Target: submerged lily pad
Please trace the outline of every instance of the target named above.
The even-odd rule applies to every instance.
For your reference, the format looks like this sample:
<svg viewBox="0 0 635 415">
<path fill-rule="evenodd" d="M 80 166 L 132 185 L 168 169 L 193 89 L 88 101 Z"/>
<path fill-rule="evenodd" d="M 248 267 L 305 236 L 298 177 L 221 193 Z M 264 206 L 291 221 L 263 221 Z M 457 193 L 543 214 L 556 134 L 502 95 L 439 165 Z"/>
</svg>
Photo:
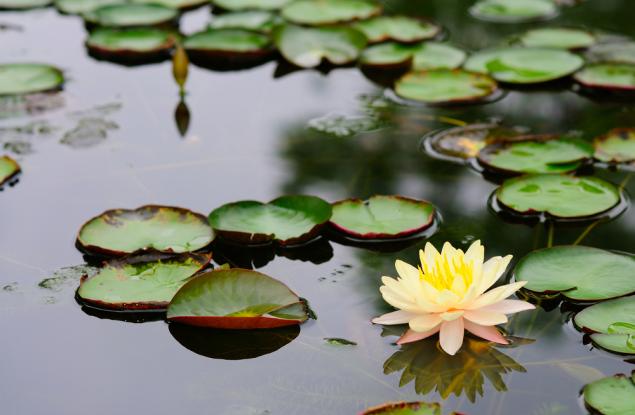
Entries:
<svg viewBox="0 0 635 415">
<path fill-rule="evenodd" d="M 602 415 L 627 415 L 632 413 L 635 406 L 635 372 L 629 377 L 621 374 L 601 379 L 595 382 L 588 384 L 584 387 L 583 393 L 585 404 L 593 410 Z"/>
<path fill-rule="evenodd" d="M 587 308 L 576 314 L 574 321 L 577 327 L 586 332 L 593 333 L 590 335 L 592 342 L 603 348 L 615 352 L 625 354 L 635 354 L 635 296 L 630 296 L 598 303 Z"/>
<path fill-rule="evenodd" d="M 0 0 L 0 10 L 25 10 L 34 8 L 45 7 L 51 4 L 53 0 Z"/>
<path fill-rule="evenodd" d="M 213 5 L 225 10 L 234 11 L 257 10 L 278 10 L 294 0 L 211 0 Z"/>
<path fill-rule="evenodd" d="M 411 72 L 405 75 L 396 82 L 395 91 L 398 96 L 407 99 L 426 103 L 437 104 L 464 103 L 479 101 L 493 94 L 497 89 L 497 82 L 487 75 L 458 70 L 431 70 Z"/>
<path fill-rule="evenodd" d="M 215 16 L 210 23 L 209 27 L 213 29 L 238 29 L 249 30 L 266 33 L 271 32 L 278 20 L 278 16 L 272 12 L 261 10 L 250 10 L 250 11 L 227 13 L 221 15 Z"/>
<path fill-rule="evenodd" d="M 124 3 L 124 0 L 55 0 L 54 5 L 60 12 L 68 14 L 82 14 L 94 11 L 96 9 L 103 6 Z"/>
<path fill-rule="evenodd" d="M 506 180 L 495 193 L 495 197 L 500 204 L 516 213 L 530 217 L 545 215 L 550 218 L 561 219 L 585 219 L 605 212 L 617 206 L 621 200 L 620 190 L 613 184 L 596 177 L 578 177 L 556 174 L 537 174 L 524 176 Z"/>
<path fill-rule="evenodd" d="M 591 47 L 596 41 L 596 37 L 590 32 L 586 30 L 570 28 L 548 27 L 530 30 L 520 36 L 519 42 L 526 47 L 550 48 L 565 49 L 581 49 Z"/>
<path fill-rule="evenodd" d="M 389 403 L 367 409 L 359 415 L 442 415 L 441 406 L 437 403 L 415 402 L 396 402 L 394 403 Z"/>
<path fill-rule="evenodd" d="M 216 232 L 226 239 L 243 244 L 263 244 L 275 241 L 283 245 L 294 245 L 309 241 L 318 235 L 322 227 L 331 217 L 332 209 L 329 203 L 317 197 L 311 196 L 298 195 L 294 196 L 283 196 L 265 204 L 257 201 L 241 201 L 224 205 L 211 212 L 209 216 L 209 222 Z"/>
<path fill-rule="evenodd" d="M 356 61 L 361 52 L 367 44 L 367 39 L 362 33 L 352 28 L 344 27 L 306 28 L 292 25 L 285 25 L 274 30 L 273 39 L 280 52 L 286 60 L 300 67 L 307 68 L 316 67 L 325 62 L 335 65 L 344 65 Z"/>
<path fill-rule="evenodd" d="M 474 4 L 470 9 L 470 13 L 475 17 L 484 20 L 503 23 L 518 23 L 546 19 L 554 17 L 558 14 L 558 8 L 551 0 L 481 0 Z"/>
<path fill-rule="evenodd" d="M 182 208 L 152 205 L 148 205 L 133 210 L 121 209 L 109 210 L 90 220 L 80 228 L 77 240 L 78 245 L 84 250 L 90 253 L 119 256 L 144 250 L 154 250 L 167 253 L 177 253 L 192 252 L 205 247 L 211 243 L 215 237 L 204 216 Z"/>
<path fill-rule="evenodd" d="M 18 163 L 9 156 L 2 156 L 0 159 L 0 187 L 11 180 L 20 173 L 21 169 Z"/>
<path fill-rule="evenodd" d="M 635 91 L 635 64 L 625 63 L 596 63 L 587 66 L 574 75 L 575 81 L 587 88 L 595 89 L 612 90 Z"/>
<path fill-rule="evenodd" d="M 618 128 L 610 131 L 606 134 L 595 139 L 593 143 L 595 150 L 595 158 L 601 161 L 611 163 L 630 163 L 635 162 L 635 128 Z"/>
<path fill-rule="evenodd" d="M 593 46 L 585 53 L 585 57 L 588 62 L 618 62 L 635 64 L 635 42 L 631 41 L 618 41 L 620 42 L 603 43 L 599 43 Z"/>
<path fill-rule="evenodd" d="M 139 4 L 127 3 L 102 6 L 84 14 L 84 18 L 87 22 L 101 26 L 114 27 L 130 27 L 157 26 L 172 23 L 178 19 L 179 14 L 177 10 L 157 4 L 149 4 L 141 3 Z"/>
<path fill-rule="evenodd" d="M 531 84 L 552 81 L 570 75 L 582 67 L 584 60 L 579 56 L 565 50 L 542 48 L 503 48 L 479 52 L 468 58 L 464 65 L 465 69 L 475 72 L 490 74 L 495 80 L 515 84 Z"/>
<path fill-rule="evenodd" d="M 510 174 L 533 173 L 565 173 L 572 172 L 578 169 L 593 156 L 593 149 L 591 145 L 583 140 L 553 135 L 541 135 L 537 136 L 530 136 L 516 137 L 515 140 L 497 143 L 487 146 L 480 151 L 477 159 L 480 165 L 496 173 Z"/>
<path fill-rule="evenodd" d="M 164 310 L 178 290 L 197 272 L 207 265 L 210 259 L 210 255 L 182 254 L 176 256 L 165 254 L 140 254 L 106 262 L 94 276 L 83 279 L 77 292 L 78 296 L 84 303 L 106 309 L 121 310 Z"/>
<path fill-rule="evenodd" d="M 559 294 L 566 299 L 578 302 L 592 302 L 615 298 L 635 293 L 635 259 L 632 255 L 620 254 L 595 248 L 582 246 L 558 246 L 532 252 L 520 260 L 514 271 L 515 281 L 526 281 L 525 289 L 539 294 L 548 295 Z"/>
<path fill-rule="evenodd" d="M 441 27 L 434 23 L 423 20 L 405 16 L 379 16 L 356 23 L 355 22 L 354 27 L 366 35 L 370 43 L 375 43 L 387 41 L 393 41 L 405 43 L 410 43 L 435 38 L 441 31 Z"/>
<path fill-rule="evenodd" d="M 251 31 L 238 29 L 208 29 L 208 30 L 196 33 L 186 38 L 183 45 L 186 50 L 194 59 L 207 57 L 208 58 L 236 57 L 249 58 L 262 58 L 272 53 L 272 45 L 269 37 L 263 34 Z"/>
<path fill-rule="evenodd" d="M 169 57 L 169 51 L 173 48 L 175 41 L 173 35 L 166 31 L 153 28 L 137 28 L 125 29 L 99 28 L 92 32 L 87 39 L 86 44 L 91 53 L 101 56 L 107 57 L 124 58 L 140 58 L 152 56 L 160 56 Z"/>
<path fill-rule="evenodd" d="M 372 46 L 364 50 L 360 59 L 362 65 L 378 67 L 395 66 L 406 66 L 411 67 L 416 70 L 437 69 L 456 69 L 462 64 L 466 57 L 465 52 L 450 45 L 436 42 L 425 42 L 417 44 L 404 44 L 389 42 Z"/>
<path fill-rule="evenodd" d="M 44 64 L 18 63 L 11 63 L 9 64 L 0 64 L 0 96 L 5 95 L 20 95 L 53 90 L 61 87 L 64 82 L 64 76 L 61 70 L 55 67 Z"/>
<path fill-rule="evenodd" d="M 307 25 L 326 25 L 349 22 L 355 20 L 362 20 L 379 15 L 382 11 L 382 6 L 374 0 L 297 0 L 288 4 L 282 9 L 281 14 L 287 21 L 298 24 Z"/>
<path fill-rule="evenodd" d="M 207 272 L 191 280 L 180 289 L 169 304 L 167 315 L 168 320 L 196 326 L 229 329 L 248 329 L 273 328 L 301 324 L 308 319 L 305 305 L 297 295 L 281 282 L 259 272 L 242 269 L 230 269 Z"/>
<path fill-rule="evenodd" d="M 364 240 L 401 238 L 421 232 L 433 225 L 435 214 L 435 209 L 433 205 L 426 201 L 397 196 L 378 196 L 371 197 L 367 200 L 353 199 L 344 200 L 333 204 L 333 214 L 330 223 L 336 230 L 350 236 Z"/>
</svg>

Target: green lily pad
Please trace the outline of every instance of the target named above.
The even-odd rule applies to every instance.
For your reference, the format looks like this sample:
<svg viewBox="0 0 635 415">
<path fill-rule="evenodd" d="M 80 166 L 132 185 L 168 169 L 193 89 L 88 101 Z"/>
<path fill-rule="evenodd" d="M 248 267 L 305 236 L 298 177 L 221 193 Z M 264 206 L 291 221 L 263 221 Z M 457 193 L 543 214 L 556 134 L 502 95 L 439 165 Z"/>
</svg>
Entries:
<svg viewBox="0 0 635 415">
<path fill-rule="evenodd" d="M 0 159 L 0 187 L 11 180 L 20 173 L 21 169 L 18 163 L 9 156 L 2 156 Z"/>
<path fill-rule="evenodd" d="M 595 89 L 612 90 L 635 91 L 635 64 L 625 63 L 595 63 L 587 66 L 574 75 L 575 81 L 587 88 Z"/>
<path fill-rule="evenodd" d="M 19 63 L 12 63 L 8 64 L 0 64 L 0 96 L 5 95 L 18 95 L 27 94 L 52 90 L 60 88 L 64 82 L 64 76 L 61 70 L 49 65 L 43 64 Z"/>
<path fill-rule="evenodd" d="M 207 272 L 191 280 L 180 289 L 170 303 L 167 313 L 167 320 L 196 326 L 229 329 L 248 329 L 273 328 L 301 324 L 308 319 L 305 305 L 297 295 L 281 282 L 259 272 L 242 269 L 230 269 Z"/>
<path fill-rule="evenodd" d="M 611 163 L 630 163 L 635 162 L 635 128 L 618 128 L 610 131 L 606 134 L 594 139 L 593 144 L 595 148 L 595 158 L 601 161 Z"/>
<path fill-rule="evenodd" d="M 558 246 L 532 252 L 520 260 L 514 271 L 515 281 L 527 281 L 524 289 L 541 294 L 560 294 L 566 299 L 578 302 L 592 302 L 610 299 L 635 293 L 635 259 L 632 255 L 620 254 L 595 248 L 580 246 Z"/>
<path fill-rule="evenodd" d="M 265 33 L 270 33 L 279 19 L 277 15 L 272 12 L 257 10 L 250 10 L 250 11 L 227 13 L 221 15 L 215 16 L 210 23 L 209 27 L 213 29 L 239 29 L 248 30 Z"/>
<path fill-rule="evenodd" d="M 519 41 L 523 46 L 530 47 L 545 48 L 568 49 L 581 49 L 591 47 L 596 41 L 596 37 L 590 32 L 586 30 L 570 28 L 547 27 L 543 28 L 534 29 L 526 32 L 520 36 Z"/>
<path fill-rule="evenodd" d="M 505 207 L 519 214 L 529 216 L 545 216 L 556 219 L 586 219 L 608 211 L 620 204 L 621 198 L 619 189 L 611 183 L 595 177 L 578 177 L 556 174 L 534 174 L 506 180 L 495 193 L 497 201 Z"/>
<path fill-rule="evenodd" d="M 185 11 L 192 10 L 201 6 L 209 4 L 209 0 L 127 0 L 133 3 L 144 4 L 156 4 L 181 11 Z"/>
<path fill-rule="evenodd" d="M 172 23 L 177 20 L 179 16 L 179 12 L 175 9 L 156 4 L 143 4 L 124 3 L 103 6 L 83 14 L 84 19 L 89 23 L 101 26 L 125 28 L 126 27 L 158 26 Z"/>
<path fill-rule="evenodd" d="M 365 20 L 382 13 L 382 6 L 374 0 L 297 0 L 288 4 L 280 11 L 283 18 L 292 23 L 303 25 L 329 25 L 357 20 Z"/>
<path fill-rule="evenodd" d="M 286 25 L 273 30 L 273 36 L 274 42 L 285 59 L 293 64 L 303 68 L 309 68 L 316 67 L 325 62 L 335 65 L 344 65 L 356 61 L 367 43 L 365 36 L 360 32 L 352 28 L 344 27 L 306 28 L 292 25 Z"/>
<path fill-rule="evenodd" d="M 210 255 L 182 254 L 175 256 L 167 254 L 154 254 L 147 254 L 135 255 L 106 262 L 94 276 L 83 279 L 77 292 L 78 296 L 84 303 L 101 308 L 116 310 L 164 310 L 178 290 L 196 273 L 208 264 L 210 260 Z"/>
<path fill-rule="evenodd" d="M 484 20 L 503 23 L 519 23 L 547 19 L 554 17 L 558 14 L 558 8 L 552 1 L 546 0 L 481 0 L 474 4 L 470 9 L 470 13 L 475 17 Z"/>
<path fill-rule="evenodd" d="M 466 53 L 461 50 L 447 44 L 435 42 L 425 42 L 417 44 L 402 44 L 393 42 L 381 43 L 383 44 L 374 45 L 364 50 L 361 56 L 360 61 L 362 65 L 379 67 L 394 66 L 408 66 L 416 70 L 447 69 L 455 69 L 461 66 L 466 57 Z"/>
<path fill-rule="evenodd" d="M 214 238 L 214 234 L 203 215 L 182 208 L 152 205 L 148 205 L 133 210 L 121 209 L 109 210 L 93 218 L 83 225 L 78 234 L 77 243 L 84 250 L 90 253 L 106 255 L 119 256 L 145 250 L 154 250 L 167 253 L 180 253 L 196 251 L 209 245 Z"/>
<path fill-rule="evenodd" d="M 347 199 L 333 204 L 333 213 L 330 223 L 336 230 L 352 237 L 365 240 L 401 238 L 422 232 L 433 224 L 435 215 L 435 209 L 433 205 L 426 201 L 407 198 L 399 196 L 381 196 L 377 195 L 366 200 L 354 199 Z"/>
<path fill-rule="evenodd" d="M 474 73 L 461 70 L 431 70 L 411 72 L 405 75 L 396 82 L 395 91 L 398 96 L 410 100 L 434 104 L 466 103 L 478 101 L 490 96 L 497 91 L 497 82 L 487 75 Z"/>
<path fill-rule="evenodd" d="M 209 216 L 209 222 L 216 232 L 226 239 L 243 244 L 263 244 L 275 241 L 283 245 L 294 245 L 309 241 L 318 235 L 322 227 L 331 217 L 332 209 L 329 203 L 317 197 L 311 196 L 297 195 L 280 197 L 266 204 L 255 201 L 241 201 L 224 205 L 211 212 Z"/>
<path fill-rule="evenodd" d="M 174 36 L 168 32 L 160 29 L 150 28 L 135 28 L 127 29 L 99 28 L 89 34 L 86 45 L 93 54 L 108 57 L 138 57 L 162 55 L 166 57 L 169 56 L 169 51 L 174 47 L 175 41 Z"/>
<path fill-rule="evenodd" d="M 464 65 L 465 69 L 475 72 L 490 74 L 495 80 L 515 84 L 532 84 L 552 81 L 570 75 L 582 67 L 584 60 L 579 56 L 565 50 L 542 48 L 504 48 L 479 52 L 468 58 Z"/>
<path fill-rule="evenodd" d="M 415 402 L 395 402 L 381 405 L 376 407 L 370 408 L 361 413 L 360 415 L 442 415 L 441 406 L 437 403 Z"/>
<path fill-rule="evenodd" d="M 45 7 L 51 4 L 53 0 L 0 0 L 0 10 L 25 10 L 35 8 Z"/>
<path fill-rule="evenodd" d="M 593 342 L 599 346 L 610 351 L 625 354 L 635 354 L 635 296 L 624 297 L 602 302 L 591 306 L 576 314 L 574 321 L 577 327 L 586 332 L 592 333 L 590 337 Z"/>
<path fill-rule="evenodd" d="M 585 386 L 583 392 L 584 400 L 586 405 L 597 413 L 603 415 L 627 415 L 632 414 L 635 407 L 635 373 L 630 377 L 620 374 L 598 380 Z"/>
<path fill-rule="evenodd" d="M 368 39 L 369 43 L 375 43 L 388 41 L 392 41 L 406 43 L 411 43 L 431 39 L 438 35 L 441 31 L 441 27 L 434 23 L 423 20 L 405 16 L 380 16 L 355 23 L 354 27 L 363 33 Z"/>
<path fill-rule="evenodd" d="M 294 0 L 211 0 L 213 5 L 222 9 L 230 11 L 262 10 L 278 10 Z"/>
<path fill-rule="evenodd" d="M 590 160 L 593 155 L 593 147 L 585 141 L 556 135 L 520 136 L 511 141 L 501 142 L 489 145 L 480 151 L 477 158 L 480 165 L 496 173 L 509 174 L 534 173 L 567 173 L 572 172 L 580 168 L 584 162 Z"/>
<path fill-rule="evenodd" d="M 189 55 L 194 55 L 194 58 L 199 57 L 206 57 L 210 58 L 219 57 L 230 57 L 259 58 L 264 57 L 272 53 L 272 45 L 269 37 L 263 34 L 251 31 L 238 29 L 209 29 L 189 36 L 184 40 L 183 45 Z"/>
<path fill-rule="evenodd" d="M 585 53 L 585 57 L 588 62 L 618 62 L 635 64 L 635 42 L 629 41 L 618 41 L 620 42 L 600 43 L 594 45 Z"/>
<path fill-rule="evenodd" d="M 121 4 L 125 2 L 125 0 L 55 0 L 54 4 L 57 10 L 66 14 L 75 14 L 77 15 L 91 12 L 101 7 L 116 4 Z"/>
</svg>

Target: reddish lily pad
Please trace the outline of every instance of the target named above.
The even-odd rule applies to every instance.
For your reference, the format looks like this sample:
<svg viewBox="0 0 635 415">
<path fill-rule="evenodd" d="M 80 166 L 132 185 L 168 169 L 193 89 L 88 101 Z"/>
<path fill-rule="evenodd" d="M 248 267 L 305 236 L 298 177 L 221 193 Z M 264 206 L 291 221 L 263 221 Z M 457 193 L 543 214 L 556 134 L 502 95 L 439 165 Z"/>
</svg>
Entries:
<svg viewBox="0 0 635 415">
<path fill-rule="evenodd" d="M 90 33 L 86 45 L 92 55 L 108 59 L 120 60 L 121 59 L 141 60 L 157 58 L 168 58 L 171 50 L 175 44 L 174 36 L 168 32 L 160 29 L 150 28 L 114 29 L 110 28 L 100 28 Z"/>
<path fill-rule="evenodd" d="M 437 403 L 415 402 L 397 402 L 393 403 L 387 403 L 376 407 L 370 408 L 359 414 L 361 415 L 442 415 L 441 406 Z"/>
<path fill-rule="evenodd" d="M 168 308 L 167 315 L 168 320 L 195 326 L 228 329 L 257 329 L 281 327 L 301 324 L 308 319 L 306 307 L 300 298 L 283 283 L 259 272 L 242 269 L 231 269 L 206 272 L 191 280 L 182 287 L 173 298 Z"/>
<path fill-rule="evenodd" d="M 18 175 L 21 171 L 19 164 L 9 156 L 2 156 L 0 159 L 0 187 L 9 182 Z"/>
<path fill-rule="evenodd" d="M 590 89 L 594 89 L 612 91 L 620 91 L 635 92 L 635 64 L 629 63 L 595 63 L 587 66 L 574 75 L 574 80 L 584 87 Z"/>
<path fill-rule="evenodd" d="M 354 27 L 366 35 L 370 43 L 376 43 L 388 41 L 393 41 L 403 43 L 411 43 L 434 38 L 441 32 L 441 27 L 434 23 L 425 20 L 404 16 L 379 16 L 356 23 L 355 22 Z"/>
<path fill-rule="evenodd" d="M 614 352 L 624 354 L 635 354 L 635 296 L 628 296 L 607 301 L 604 301 L 589 307 L 576 314 L 574 319 L 575 325 L 583 331 L 591 334 L 590 337 L 594 344 L 604 349 Z"/>
<path fill-rule="evenodd" d="M 622 374 L 604 378 L 586 385 L 583 390 L 584 402 L 595 413 L 603 415 L 628 415 L 632 414 L 635 407 L 635 371 L 630 377 Z"/>
<path fill-rule="evenodd" d="M 77 237 L 77 244 L 82 250 L 93 254 L 113 256 L 120 256 L 146 250 L 153 250 L 166 253 L 180 253 L 196 251 L 205 247 L 211 243 L 214 238 L 214 234 L 203 215 L 182 208 L 152 205 L 147 205 L 133 210 L 123 209 L 116 209 L 107 211 L 95 217 L 82 226 Z"/>
<path fill-rule="evenodd" d="M 165 310 L 173 296 L 194 274 L 209 264 L 210 255 L 186 254 L 175 255 L 151 253 L 130 256 L 105 262 L 96 274 L 82 279 L 77 295 L 85 304 L 111 310 Z"/>
<path fill-rule="evenodd" d="M 381 14 L 382 10 L 382 5 L 374 0 L 297 0 L 288 4 L 280 11 L 283 18 L 292 23 L 303 25 L 330 25 L 358 20 L 364 20 Z"/>
<path fill-rule="evenodd" d="M 618 128 L 610 131 L 606 134 L 596 138 L 593 142 L 595 149 L 595 158 L 601 161 L 609 163 L 635 163 L 635 128 Z"/>
</svg>

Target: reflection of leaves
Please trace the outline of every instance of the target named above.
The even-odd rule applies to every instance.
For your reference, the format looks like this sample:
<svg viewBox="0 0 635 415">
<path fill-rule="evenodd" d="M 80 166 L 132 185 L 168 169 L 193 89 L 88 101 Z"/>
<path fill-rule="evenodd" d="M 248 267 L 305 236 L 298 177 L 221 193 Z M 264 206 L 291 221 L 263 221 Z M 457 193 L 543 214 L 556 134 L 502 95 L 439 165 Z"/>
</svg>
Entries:
<svg viewBox="0 0 635 415">
<path fill-rule="evenodd" d="M 177 128 L 181 137 L 184 137 L 187 132 L 189 128 L 191 118 L 191 114 L 189 109 L 184 99 L 181 99 L 175 110 L 175 114 L 174 115 Z"/>
<path fill-rule="evenodd" d="M 61 291 L 66 286 L 76 286 L 79 282 L 82 276 L 87 275 L 91 276 L 97 272 L 97 268 L 86 265 L 76 265 L 78 266 L 65 267 L 55 271 L 51 277 L 41 280 L 38 284 L 39 287 L 45 289 L 57 292 Z"/>
<path fill-rule="evenodd" d="M 33 153 L 33 148 L 31 143 L 27 141 L 19 140 L 12 140 L 10 141 L 6 141 L 3 146 L 3 149 L 17 155 L 24 155 Z"/>
<path fill-rule="evenodd" d="M 469 338 L 465 339 L 462 349 L 454 356 L 447 355 L 437 347 L 437 338 L 432 338 L 418 342 L 404 345 L 384 363 L 384 374 L 401 371 L 400 387 L 414 381 L 415 392 L 425 395 L 435 389 L 444 400 L 452 394 L 459 396 L 465 394 L 471 402 L 475 401 L 477 394 L 483 396 L 483 388 L 486 377 L 497 391 L 507 391 L 503 375 L 513 371 L 526 372 L 525 368 L 510 357 L 493 347 L 490 343 Z"/>
<path fill-rule="evenodd" d="M 81 118 L 76 126 L 72 129 L 66 132 L 59 142 L 61 143 L 76 148 L 84 148 L 91 147 L 100 143 L 106 139 L 109 130 L 114 130 L 119 128 L 118 124 L 112 121 L 106 119 L 89 117 L 91 118 Z"/>
<path fill-rule="evenodd" d="M 331 113 L 321 117 L 312 119 L 308 123 L 308 127 L 316 131 L 339 137 L 349 137 L 357 134 L 379 129 L 385 126 L 381 119 L 375 116 L 367 115 L 362 115 L 354 116 L 342 114 Z"/>
</svg>

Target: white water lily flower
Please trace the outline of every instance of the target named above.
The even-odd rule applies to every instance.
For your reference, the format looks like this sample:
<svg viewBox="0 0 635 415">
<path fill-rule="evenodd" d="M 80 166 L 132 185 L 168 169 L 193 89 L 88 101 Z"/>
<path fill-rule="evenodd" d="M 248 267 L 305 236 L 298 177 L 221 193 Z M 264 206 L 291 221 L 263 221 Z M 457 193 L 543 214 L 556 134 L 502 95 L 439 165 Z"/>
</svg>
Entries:
<svg viewBox="0 0 635 415">
<path fill-rule="evenodd" d="M 392 325 L 409 323 L 409 329 L 396 343 L 403 344 L 420 340 L 439 332 L 441 349 L 453 356 L 460 348 L 463 342 L 464 330 L 484 339 L 501 344 L 509 344 L 495 326 L 508 322 L 507 315 L 536 308 L 526 301 L 505 299 L 523 286 L 526 282 L 518 282 L 498 287 L 486 292 L 501 277 L 512 259 L 511 255 L 504 257 L 493 257 L 484 263 L 484 248 L 479 241 L 475 241 L 465 253 L 446 242 L 440 254 L 429 242 L 420 253 L 421 266 L 416 268 L 398 259 L 395 265 L 400 278 L 382 277 L 383 286 L 379 289 L 385 301 L 399 310 L 383 315 L 372 320 L 374 324 Z"/>
</svg>

